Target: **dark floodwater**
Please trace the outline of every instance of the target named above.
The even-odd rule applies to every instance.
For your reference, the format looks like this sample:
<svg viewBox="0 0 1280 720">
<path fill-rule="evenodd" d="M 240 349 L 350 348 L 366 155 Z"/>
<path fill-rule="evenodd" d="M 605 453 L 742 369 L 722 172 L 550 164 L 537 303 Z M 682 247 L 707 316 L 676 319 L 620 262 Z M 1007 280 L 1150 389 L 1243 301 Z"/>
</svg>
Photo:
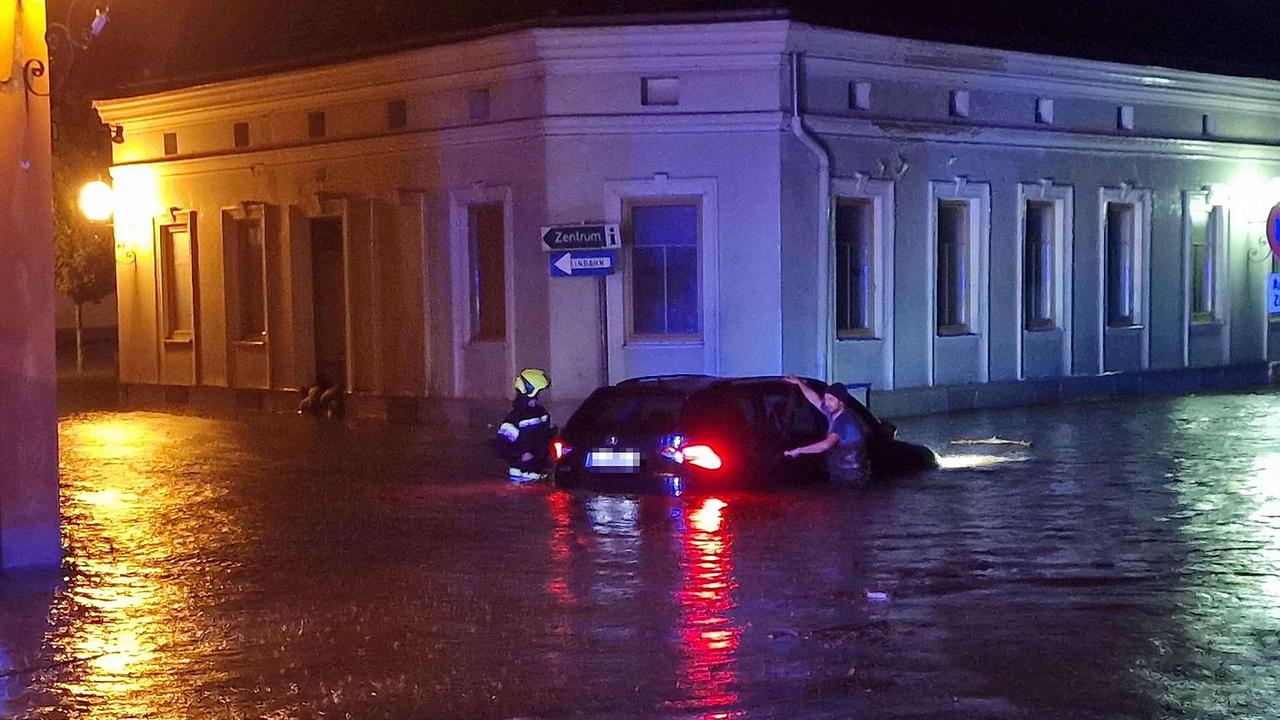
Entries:
<svg viewBox="0 0 1280 720">
<path fill-rule="evenodd" d="M 801 491 L 674 498 L 620 496 L 507 486 L 477 444 L 417 428 L 367 424 L 343 427 L 288 417 L 228 421 L 132 412 L 67 416 L 61 425 L 67 568 L 62 580 L 12 575 L 0 582 L 0 715 L 46 718 L 1022 718 L 1280 718 L 1280 394 L 1205 397 L 958 415 L 903 421 L 903 435 L 938 447 L 957 468 L 867 491 Z M 948 440 L 994 436 L 1030 441 L 1033 445 L 951 445 Z"/>
</svg>

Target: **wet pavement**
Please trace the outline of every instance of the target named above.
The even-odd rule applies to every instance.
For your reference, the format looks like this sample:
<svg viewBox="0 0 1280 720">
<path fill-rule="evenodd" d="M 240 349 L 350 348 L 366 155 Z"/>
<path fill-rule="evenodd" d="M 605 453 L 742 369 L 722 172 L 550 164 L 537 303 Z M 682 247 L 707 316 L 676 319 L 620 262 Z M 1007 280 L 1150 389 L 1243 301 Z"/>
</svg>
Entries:
<svg viewBox="0 0 1280 720">
<path fill-rule="evenodd" d="M 369 423 L 338 425 L 291 417 L 218 420 L 145 413 L 84 413 L 65 416 L 61 428 L 67 568 L 55 577 L 13 574 L 0 580 L 0 716 L 47 718 L 1123 718 L 1280 717 L 1280 394 L 1201 397 L 965 414 L 902 421 L 902 436 L 929 444 L 948 457 L 948 470 L 862 491 L 810 490 L 645 498 L 507 485 L 478 443 L 424 429 Z M 1030 442 L 1024 445 L 954 445 L 948 441 L 996 436 Z"/>
</svg>

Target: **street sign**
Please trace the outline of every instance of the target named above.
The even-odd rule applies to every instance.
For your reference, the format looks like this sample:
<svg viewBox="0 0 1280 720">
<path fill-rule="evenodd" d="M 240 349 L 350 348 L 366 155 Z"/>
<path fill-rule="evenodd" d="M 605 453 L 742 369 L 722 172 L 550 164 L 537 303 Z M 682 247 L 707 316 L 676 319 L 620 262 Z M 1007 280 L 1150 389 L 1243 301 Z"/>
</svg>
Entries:
<svg viewBox="0 0 1280 720">
<path fill-rule="evenodd" d="M 1272 251 L 1275 258 L 1280 259 L 1280 203 L 1276 203 L 1272 208 L 1269 214 L 1266 226 L 1266 235 Z"/>
<path fill-rule="evenodd" d="M 557 277 L 604 276 L 613 274 L 616 266 L 615 259 L 615 253 L 611 250 L 582 250 L 578 251 L 553 252 L 549 257 L 550 275 Z"/>
<path fill-rule="evenodd" d="M 620 233 L 618 224 L 597 224 L 593 225 L 561 226 L 542 227 L 542 248 L 547 252 L 571 250 L 606 249 L 615 249 L 620 247 Z"/>
<path fill-rule="evenodd" d="M 1280 272 L 1274 272 L 1269 274 L 1268 279 L 1268 314 L 1280 314 Z"/>
</svg>

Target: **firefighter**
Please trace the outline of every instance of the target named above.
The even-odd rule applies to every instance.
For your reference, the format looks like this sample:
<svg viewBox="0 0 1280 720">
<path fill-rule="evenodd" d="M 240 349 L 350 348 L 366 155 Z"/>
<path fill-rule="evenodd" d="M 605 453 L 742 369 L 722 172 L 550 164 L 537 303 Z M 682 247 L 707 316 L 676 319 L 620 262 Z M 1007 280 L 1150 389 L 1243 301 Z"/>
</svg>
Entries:
<svg viewBox="0 0 1280 720">
<path fill-rule="evenodd" d="M 550 462 L 549 446 L 554 434 L 549 413 L 537 400 L 539 393 L 550 387 L 550 378 L 544 370 L 529 367 L 516 376 L 514 386 L 516 393 L 511 410 L 504 419 L 497 432 L 500 454 L 509 466 L 508 477 L 512 482 L 523 483 L 545 479 Z"/>
</svg>

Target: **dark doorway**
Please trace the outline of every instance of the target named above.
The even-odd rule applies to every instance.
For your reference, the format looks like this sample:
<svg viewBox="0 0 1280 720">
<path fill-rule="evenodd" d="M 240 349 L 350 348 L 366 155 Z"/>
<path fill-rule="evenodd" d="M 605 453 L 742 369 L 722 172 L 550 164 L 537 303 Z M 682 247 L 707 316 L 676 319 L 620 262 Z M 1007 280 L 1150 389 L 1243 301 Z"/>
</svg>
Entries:
<svg viewBox="0 0 1280 720">
<path fill-rule="evenodd" d="M 345 386 L 347 370 L 346 353 L 346 297 L 344 269 L 343 220 L 336 217 L 320 217 L 311 220 L 311 245 L 313 312 L 316 376 L 317 383 Z"/>
</svg>

